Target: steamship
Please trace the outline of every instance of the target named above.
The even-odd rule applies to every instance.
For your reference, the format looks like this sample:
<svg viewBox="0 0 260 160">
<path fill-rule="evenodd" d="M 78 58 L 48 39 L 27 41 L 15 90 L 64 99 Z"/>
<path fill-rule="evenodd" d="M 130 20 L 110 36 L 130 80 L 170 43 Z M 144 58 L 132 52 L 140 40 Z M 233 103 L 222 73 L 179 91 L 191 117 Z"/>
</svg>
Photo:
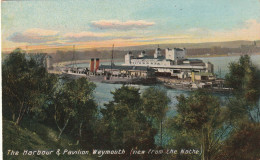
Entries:
<svg viewBox="0 0 260 160">
<path fill-rule="evenodd" d="M 154 75 L 154 69 L 150 68 L 151 67 L 137 66 L 115 65 L 113 59 L 114 55 L 114 45 L 113 45 L 111 57 L 111 64 L 109 65 L 100 65 L 100 59 L 98 58 L 91 58 L 89 67 L 87 68 L 77 67 L 77 64 L 75 58 L 75 46 L 73 46 L 73 55 L 71 63 L 71 65 L 63 68 L 61 69 L 64 76 L 71 78 L 84 77 L 85 77 L 90 81 L 107 83 L 130 84 L 147 84 L 156 83 L 156 79 Z"/>
<path fill-rule="evenodd" d="M 86 69 L 82 68 L 77 68 L 65 67 L 67 68 L 63 68 L 62 71 L 63 74 L 71 75 L 76 76 L 81 76 L 86 77 L 86 71 L 87 73 Z"/>
</svg>

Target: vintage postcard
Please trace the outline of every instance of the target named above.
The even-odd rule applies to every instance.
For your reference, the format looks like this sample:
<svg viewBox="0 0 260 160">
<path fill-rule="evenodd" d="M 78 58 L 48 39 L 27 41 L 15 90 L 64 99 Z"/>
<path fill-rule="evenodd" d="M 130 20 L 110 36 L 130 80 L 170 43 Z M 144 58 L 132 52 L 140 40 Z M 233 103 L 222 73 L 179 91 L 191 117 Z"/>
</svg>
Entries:
<svg viewBox="0 0 260 160">
<path fill-rule="evenodd" d="M 210 160 L 260 160 L 260 0 L 254 0 L 116 0 L 1 0 L 1 40 L 2 119 L 2 159 L 7 160 L 52 160 L 56 159 L 67 160 Z"/>
</svg>

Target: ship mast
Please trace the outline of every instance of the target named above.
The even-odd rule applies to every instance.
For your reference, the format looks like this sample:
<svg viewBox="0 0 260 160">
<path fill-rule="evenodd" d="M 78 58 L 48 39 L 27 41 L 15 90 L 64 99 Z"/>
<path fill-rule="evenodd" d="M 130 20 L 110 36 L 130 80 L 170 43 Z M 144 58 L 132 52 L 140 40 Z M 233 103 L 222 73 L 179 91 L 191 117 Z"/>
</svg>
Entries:
<svg viewBox="0 0 260 160">
<path fill-rule="evenodd" d="M 73 55 L 71 63 L 73 69 L 76 65 L 77 68 L 76 64 L 75 55 L 75 45 L 73 45 Z"/>
<path fill-rule="evenodd" d="M 114 64 L 114 59 L 113 61 L 114 56 L 113 58 L 114 54 L 113 56 L 114 52 L 114 45 L 113 43 L 112 49 L 111 62 L 111 74 L 112 72 L 112 68 Z"/>
</svg>

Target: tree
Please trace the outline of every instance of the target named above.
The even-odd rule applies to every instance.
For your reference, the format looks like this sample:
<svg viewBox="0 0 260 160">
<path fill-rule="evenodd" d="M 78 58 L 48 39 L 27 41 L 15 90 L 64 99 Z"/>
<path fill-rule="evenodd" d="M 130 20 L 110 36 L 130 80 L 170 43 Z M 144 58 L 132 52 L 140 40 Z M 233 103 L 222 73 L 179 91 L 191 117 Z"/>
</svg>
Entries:
<svg viewBox="0 0 260 160">
<path fill-rule="evenodd" d="M 175 129 L 182 134 L 194 137 L 193 138 L 194 144 L 200 144 L 202 149 L 202 160 L 209 160 L 214 158 L 214 157 L 219 151 L 224 141 L 223 141 L 228 134 L 231 126 L 226 123 L 226 117 L 224 116 L 225 108 L 221 108 L 220 105 L 219 100 L 215 97 L 203 91 L 198 91 L 187 97 L 183 95 L 178 96 L 177 99 L 178 100 L 177 109 L 178 114 L 169 123 L 175 124 Z"/>
<path fill-rule="evenodd" d="M 19 125 L 25 115 L 31 113 L 35 114 L 38 113 L 38 114 L 42 111 L 42 107 L 46 102 L 47 99 L 52 95 L 54 86 L 57 80 L 57 76 L 52 75 L 48 74 L 45 68 L 41 64 L 36 62 L 33 56 L 25 55 L 21 49 L 16 49 L 4 60 L 2 73 L 3 79 L 3 108 L 7 116 L 10 115 L 17 125 Z"/>
<path fill-rule="evenodd" d="M 68 92 L 64 89 L 60 89 L 55 95 L 54 100 L 54 117 L 55 123 L 59 131 L 58 139 L 60 139 L 62 134 L 67 126 L 71 118 L 76 116 L 75 109 L 74 111 L 74 106 L 73 106 L 70 104 Z"/>
<path fill-rule="evenodd" d="M 255 124 L 256 123 L 244 123 L 240 125 L 238 129 L 234 129 L 230 137 L 225 143 L 225 144 L 222 149 L 222 150 L 218 155 L 216 159 L 219 160 L 238 160 L 236 159 L 243 160 L 255 160 L 260 158 L 260 154 L 259 150 L 260 146 L 260 126 Z"/>
<path fill-rule="evenodd" d="M 259 102 L 260 98 L 260 71 L 257 67 L 252 64 L 250 57 L 247 55 L 240 57 L 239 61 L 230 63 L 229 68 L 229 72 L 226 76 L 226 83 L 229 87 L 233 88 L 233 96 L 228 99 L 227 108 L 227 114 L 229 118 L 230 123 L 232 126 L 232 131 L 230 136 L 224 144 L 222 151 L 217 155 L 217 159 L 224 159 L 231 160 L 235 159 L 248 160 L 259 159 L 260 157 L 258 149 L 260 145 L 260 132 L 259 128 L 260 116 L 260 106 Z"/>
<path fill-rule="evenodd" d="M 152 128 L 152 124 L 148 122 L 143 110 L 142 103 L 139 91 L 139 89 L 133 87 L 125 86 L 120 87 L 122 88 L 116 89 L 113 93 L 112 91 L 113 96 L 113 100 L 106 104 L 105 103 L 105 108 L 101 110 L 103 116 L 102 120 L 105 128 L 104 134 L 109 138 L 110 138 L 109 143 L 107 147 L 119 148 L 123 147 L 128 154 L 132 148 L 137 149 L 149 149 L 154 147 L 154 137 L 156 133 L 156 129 Z"/>
<path fill-rule="evenodd" d="M 58 136 L 58 139 L 60 139 L 63 132 L 68 125 L 70 121 L 74 121 L 74 126 L 79 126 L 77 127 L 79 138 L 77 142 L 78 144 L 82 134 L 82 126 L 83 126 L 85 122 L 92 120 L 95 115 L 97 111 L 97 106 L 94 101 L 93 96 L 93 92 L 95 88 L 95 84 L 91 82 L 89 82 L 84 78 L 80 78 L 80 79 L 69 81 L 71 82 L 65 82 L 56 93 L 54 97 L 54 118 L 56 125 L 60 132 Z"/>
<path fill-rule="evenodd" d="M 81 78 L 73 82 L 69 83 L 69 89 L 71 93 L 71 99 L 75 104 L 76 116 L 73 122 L 77 125 L 75 125 L 76 130 L 78 130 L 78 137 L 77 144 L 79 144 L 79 143 L 82 138 L 82 129 L 90 126 L 93 121 L 95 120 L 98 109 L 97 110 L 97 105 L 94 99 L 93 94 L 94 90 L 96 86 L 94 83 L 88 81 L 84 78 Z"/>
<path fill-rule="evenodd" d="M 160 135 L 161 141 L 161 147 L 162 145 L 162 140 L 163 120 L 166 114 L 168 108 L 168 104 L 170 101 L 169 97 L 167 95 L 166 91 L 163 90 L 158 88 L 153 87 L 149 87 L 151 88 L 146 89 L 142 95 L 143 104 L 144 108 L 144 112 L 147 117 L 148 117 L 150 121 L 156 120 L 156 124 L 160 124 L 160 131 L 161 137 Z"/>
<path fill-rule="evenodd" d="M 233 88 L 233 90 L 234 98 L 230 100 L 230 105 L 228 106 L 235 106 L 235 103 L 239 103 L 240 109 L 236 108 L 242 111 L 243 109 L 244 113 L 244 114 L 248 115 L 249 118 L 250 116 L 250 120 L 256 122 L 260 122 L 260 107 L 259 103 L 260 93 L 260 72 L 258 68 L 252 64 L 250 57 L 247 55 L 243 56 L 241 56 L 238 62 L 234 62 L 230 63 L 229 68 L 229 72 L 226 76 L 226 85 L 232 88 Z M 231 113 L 235 110 L 230 110 Z"/>
</svg>

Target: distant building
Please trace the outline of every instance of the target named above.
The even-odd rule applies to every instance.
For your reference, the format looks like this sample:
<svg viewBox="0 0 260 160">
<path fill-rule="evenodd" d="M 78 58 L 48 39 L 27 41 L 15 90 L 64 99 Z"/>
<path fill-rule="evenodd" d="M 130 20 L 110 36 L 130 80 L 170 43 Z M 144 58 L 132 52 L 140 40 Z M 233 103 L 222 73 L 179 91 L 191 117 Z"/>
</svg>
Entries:
<svg viewBox="0 0 260 160">
<path fill-rule="evenodd" d="M 156 48 L 155 53 L 154 51 L 154 56 L 149 56 L 145 54 L 145 51 L 142 51 L 140 55 L 138 57 L 134 57 L 131 51 L 125 55 L 125 66 L 137 66 L 150 67 L 154 69 L 156 73 L 160 75 L 169 75 L 173 77 L 180 78 L 191 78 L 192 76 L 192 72 L 196 73 L 197 76 L 200 73 L 214 73 L 214 66 L 210 62 L 204 63 L 202 60 L 198 59 L 189 59 L 185 58 L 186 54 L 186 50 L 184 47 L 183 49 L 179 48 L 169 49 L 170 48 L 165 49 L 165 55 L 164 57 L 161 53 L 162 50 L 160 48 Z"/>
<path fill-rule="evenodd" d="M 53 69 L 52 62 L 52 57 L 50 55 L 46 55 L 45 58 L 45 65 L 46 69 Z"/>
<path fill-rule="evenodd" d="M 177 48 L 171 49 L 167 48 L 166 50 L 165 48 L 165 58 L 169 60 L 175 61 L 176 60 L 184 59 L 186 54 L 186 50 L 185 48 L 183 49 Z"/>
</svg>

